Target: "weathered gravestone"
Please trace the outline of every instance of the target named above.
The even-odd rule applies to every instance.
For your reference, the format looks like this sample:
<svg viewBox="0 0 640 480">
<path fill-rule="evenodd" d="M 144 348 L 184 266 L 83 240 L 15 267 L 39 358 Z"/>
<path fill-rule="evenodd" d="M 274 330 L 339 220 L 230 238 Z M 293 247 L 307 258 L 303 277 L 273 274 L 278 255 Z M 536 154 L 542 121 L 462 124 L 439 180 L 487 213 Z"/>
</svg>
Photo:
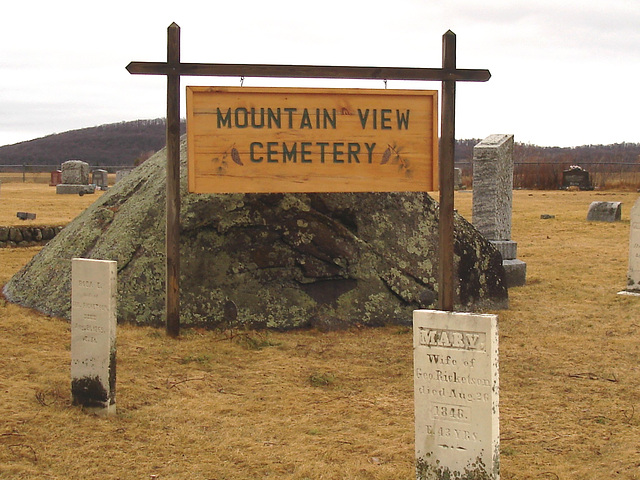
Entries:
<svg viewBox="0 0 640 480">
<path fill-rule="evenodd" d="M 85 162 L 78 160 L 70 160 L 62 164 L 62 183 L 56 185 L 56 194 L 77 194 L 94 193 L 95 189 L 95 186 L 89 184 L 89 165 Z"/>
<path fill-rule="evenodd" d="M 619 294 L 640 295 L 640 197 L 635 203 L 631 210 L 630 219 L 629 259 L 627 282 L 627 288 Z"/>
<path fill-rule="evenodd" d="M 72 263 L 71 328 L 71 389 L 74 404 L 82 406 L 98 413 L 110 414 L 115 413 L 116 373 L 116 288 L 117 262 L 113 261 L 73 258 Z"/>
<path fill-rule="evenodd" d="M 621 202 L 617 202 L 595 201 L 590 204 L 587 216 L 587 221 L 615 222 L 621 220 Z"/>
<path fill-rule="evenodd" d="M 463 189 L 464 187 L 462 180 L 462 169 L 458 168 L 454 168 L 454 189 L 457 190 Z"/>
<path fill-rule="evenodd" d="M 108 174 L 107 170 L 101 169 L 97 169 L 92 171 L 92 179 L 91 183 L 97 187 L 101 189 L 106 189 L 108 186 Z"/>
<path fill-rule="evenodd" d="M 416 475 L 418 480 L 472 479 L 499 480 L 499 385 L 497 316 L 427 310 L 415 310 L 413 317 L 415 428 Z"/>
<path fill-rule="evenodd" d="M 78 160 L 70 160 L 62 164 L 62 184 L 81 185 L 89 184 L 89 165 L 85 162 Z"/>
<path fill-rule="evenodd" d="M 513 183 L 513 157 L 514 135 L 491 135 L 475 146 L 473 152 L 473 193 L 472 220 L 473 224 L 496 248 L 502 255 L 507 287 L 524 285 L 526 281 L 526 264 L 516 258 L 517 252 L 517 242 L 511 240 L 512 197 Z"/>
</svg>

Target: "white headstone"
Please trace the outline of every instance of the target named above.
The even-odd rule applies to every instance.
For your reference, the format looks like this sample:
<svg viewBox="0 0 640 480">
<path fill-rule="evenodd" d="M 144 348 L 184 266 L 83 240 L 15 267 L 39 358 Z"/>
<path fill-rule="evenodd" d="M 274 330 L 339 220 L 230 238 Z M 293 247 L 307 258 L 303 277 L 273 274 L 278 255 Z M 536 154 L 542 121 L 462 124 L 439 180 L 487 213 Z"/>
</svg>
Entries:
<svg viewBox="0 0 640 480">
<path fill-rule="evenodd" d="M 418 480 L 432 480 L 461 478 L 499 480 L 499 416 L 498 407 L 499 393 L 497 316 L 427 310 L 416 310 L 413 317 L 414 353 L 415 436 L 416 474 Z"/>
<path fill-rule="evenodd" d="M 73 258 L 72 264 L 71 355 L 71 383 L 73 403 L 93 410 L 97 413 L 115 414 L 116 350 L 116 288 L 117 262 L 113 261 Z"/>
<path fill-rule="evenodd" d="M 640 294 L 640 197 L 635 203 L 631 210 L 630 217 L 630 229 L 629 252 L 628 281 L 627 284 L 627 291 Z"/>
</svg>

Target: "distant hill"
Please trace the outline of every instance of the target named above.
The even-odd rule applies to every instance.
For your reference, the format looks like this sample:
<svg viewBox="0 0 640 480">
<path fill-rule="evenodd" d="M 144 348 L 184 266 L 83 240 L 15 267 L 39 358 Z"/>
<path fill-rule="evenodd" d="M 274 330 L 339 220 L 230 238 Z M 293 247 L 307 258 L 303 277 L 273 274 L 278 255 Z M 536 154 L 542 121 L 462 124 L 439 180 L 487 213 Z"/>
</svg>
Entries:
<svg viewBox="0 0 640 480">
<path fill-rule="evenodd" d="M 165 119 L 152 119 L 117 123 L 69 131 L 15 144 L 0 147 L 0 165 L 59 165 L 68 160 L 77 159 L 87 162 L 92 166 L 133 166 L 137 159 L 146 158 L 165 146 Z M 181 123 L 182 134 L 186 131 L 185 122 Z"/>
<path fill-rule="evenodd" d="M 165 119 L 154 119 L 110 124 L 65 132 L 11 145 L 0 147 L 0 165 L 40 165 L 55 166 L 71 159 L 80 159 L 94 166 L 133 166 L 136 162 L 145 159 L 165 146 Z M 583 164 L 640 163 L 640 143 L 625 143 L 609 145 L 589 145 L 569 148 L 547 147 L 517 143 L 515 147 L 514 158 L 515 163 L 551 163 L 564 165 Z M 456 164 L 468 164 L 473 159 L 473 148 L 481 139 L 457 140 L 455 158 Z M 183 134 L 186 130 L 186 125 L 183 120 L 181 128 Z"/>
</svg>

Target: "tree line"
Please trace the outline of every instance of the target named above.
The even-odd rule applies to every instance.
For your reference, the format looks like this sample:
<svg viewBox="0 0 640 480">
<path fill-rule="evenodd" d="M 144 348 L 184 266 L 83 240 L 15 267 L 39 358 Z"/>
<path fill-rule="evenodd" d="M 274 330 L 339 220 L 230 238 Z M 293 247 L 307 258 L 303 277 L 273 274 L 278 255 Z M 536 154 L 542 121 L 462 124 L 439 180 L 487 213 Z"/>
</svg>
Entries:
<svg viewBox="0 0 640 480">
<path fill-rule="evenodd" d="M 68 160 L 75 159 L 83 160 L 91 165 L 114 166 L 137 165 L 151 155 L 165 146 L 165 118 L 115 123 L 69 131 L 15 144 L 0 147 L 0 165 L 59 165 Z M 568 148 L 554 147 L 542 147 L 530 144 L 516 143 L 514 147 L 514 163 L 552 164 L 558 166 L 579 165 L 583 164 L 592 169 L 594 164 L 640 164 L 640 143 L 622 143 L 607 145 L 588 145 Z M 466 139 L 456 141 L 455 162 L 462 166 L 471 164 L 473 157 L 473 148 L 482 139 Z M 183 119 L 181 123 L 181 133 L 186 133 L 186 123 Z"/>
<path fill-rule="evenodd" d="M 605 145 L 588 145 L 572 147 L 543 147 L 531 144 L 519 143 L 514 144 L 514 163 L 519 164 L 525 163 L 540 164 L 552 164 L 568 166 L 574 165 L 619 164 L 640 164 L 640 143 L 626 143 L 621 143 Z M 455 156 L 456 163 L 471 163 L 473 158 L 473 147 L 481 141 L 480 139 L 457 140 Z"/>
</svg>

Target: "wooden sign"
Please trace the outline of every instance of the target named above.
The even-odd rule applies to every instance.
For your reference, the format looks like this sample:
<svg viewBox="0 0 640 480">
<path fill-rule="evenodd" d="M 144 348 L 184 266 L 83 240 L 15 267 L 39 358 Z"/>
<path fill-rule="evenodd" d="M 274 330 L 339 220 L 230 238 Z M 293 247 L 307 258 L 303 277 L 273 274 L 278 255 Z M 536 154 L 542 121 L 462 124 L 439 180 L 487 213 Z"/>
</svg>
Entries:
<svg viewBox="0 0 640 480">
<path fill-rule="evenodd" d="M 437 91 L 391 90 L 192 87 L 187 87 L 188 184 L 191 193 L 362 192 L 403 191 L 432 191 L 438 189 L 437 142 Z"/>
</svg>

